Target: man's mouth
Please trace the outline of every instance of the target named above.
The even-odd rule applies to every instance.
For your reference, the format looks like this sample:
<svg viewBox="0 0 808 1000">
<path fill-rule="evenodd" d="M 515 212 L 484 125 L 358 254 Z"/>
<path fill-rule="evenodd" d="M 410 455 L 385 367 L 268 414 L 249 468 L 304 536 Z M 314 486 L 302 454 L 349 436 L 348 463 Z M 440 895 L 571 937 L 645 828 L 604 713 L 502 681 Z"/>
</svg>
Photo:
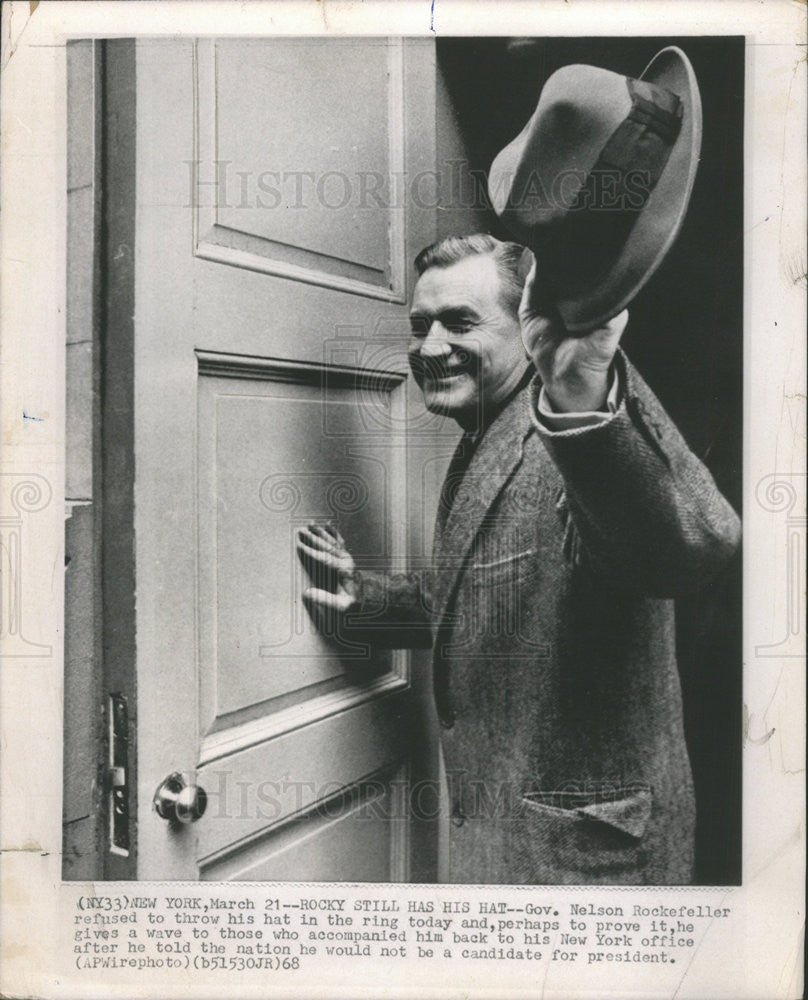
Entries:
<svg viewBox="0 0 808 1000">
<path fill-rule="evenodd" d="M 418 366 L 418 374 L 422 383 L 439 384 L 446 384 L 454 382 L 465 376 L 472 375 L 471 366 L 465 363 L 456 363 L 448 365 L 434 361 L 420 359 Z"/>
</svg>

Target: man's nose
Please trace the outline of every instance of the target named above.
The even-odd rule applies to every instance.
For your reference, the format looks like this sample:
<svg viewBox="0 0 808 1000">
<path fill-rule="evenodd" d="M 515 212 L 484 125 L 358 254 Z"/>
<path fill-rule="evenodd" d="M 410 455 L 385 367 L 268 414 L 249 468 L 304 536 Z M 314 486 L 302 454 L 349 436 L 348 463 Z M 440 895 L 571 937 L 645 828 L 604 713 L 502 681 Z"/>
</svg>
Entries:
<svg viewBox="0 0 808 1000">
<path fill-rule="evenodd" d="M 427 335 L 422 342 L 420 348 L 421 355 L 425 357 L 444 357 L 449 355 L 452 351 L 452 347 L 449 341 L 449 332 L 445 329 L 440 322 L 434 321 L 431 325 Z"/>
</svg>

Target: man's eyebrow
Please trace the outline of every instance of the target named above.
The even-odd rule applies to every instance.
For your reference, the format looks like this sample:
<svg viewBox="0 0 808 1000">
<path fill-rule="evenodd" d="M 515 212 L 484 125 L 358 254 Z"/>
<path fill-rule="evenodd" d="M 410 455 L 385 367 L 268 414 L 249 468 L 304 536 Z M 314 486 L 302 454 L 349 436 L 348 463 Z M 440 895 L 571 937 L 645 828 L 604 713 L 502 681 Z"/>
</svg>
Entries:
<svg viewBox="0 0 808 1000">
<path fill-rule="evenodd" d="M 429 310 L 417 309 L 410 312 L 410 319 L 425 319 L 435 315 L 443 317 L 457 317 L 461 316 L 479 319 L 480 315 L 473 307 L 467 304 L 452 306 L 444 306 L 433 312 Z"/>
</svg>

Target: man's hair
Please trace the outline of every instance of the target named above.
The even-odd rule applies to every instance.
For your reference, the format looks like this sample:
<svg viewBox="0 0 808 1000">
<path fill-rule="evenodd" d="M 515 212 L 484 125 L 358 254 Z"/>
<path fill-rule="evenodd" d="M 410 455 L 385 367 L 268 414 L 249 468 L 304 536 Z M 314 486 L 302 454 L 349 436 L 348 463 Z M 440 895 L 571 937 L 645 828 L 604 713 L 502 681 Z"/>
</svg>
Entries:
<svg viewBox="0 0 808 1000">
<path fill-rule="evenodd" d="M 526 275 L 520 275 L 519 268 L 525 248 L 518 243 L 501 241 L 489 234 L 479 233 L 468 236 L 452 236 L 446 237 L 424 248 L 415 258 L 415 267 L 419 277 L 430 268 L 447 268 L 469 257 L 476 256 L 493 256 L 500 276 L 505 306 L 517 315 Z"/>
</svg>

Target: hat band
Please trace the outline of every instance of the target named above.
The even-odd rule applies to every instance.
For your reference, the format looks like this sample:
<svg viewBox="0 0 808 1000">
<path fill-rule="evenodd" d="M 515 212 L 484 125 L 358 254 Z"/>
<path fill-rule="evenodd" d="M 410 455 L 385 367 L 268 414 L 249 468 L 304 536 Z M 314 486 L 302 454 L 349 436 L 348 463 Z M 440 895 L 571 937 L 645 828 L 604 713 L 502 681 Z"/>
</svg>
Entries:
<svg viewBox="0 0 808 1000">
<path fill-rule="evenodd" d="M 645 80 L 625 79 L 632 101 L 632 109 L 610 137 L 563 218 L 548 236 L 542 256 L 542 264 L 556 294 L 566 296 L 595 281 L 613 264 L 650 196 L 666 165 L 681 128 L 683 112 L 682 102 L 677 95 Z"/>
</svg>

